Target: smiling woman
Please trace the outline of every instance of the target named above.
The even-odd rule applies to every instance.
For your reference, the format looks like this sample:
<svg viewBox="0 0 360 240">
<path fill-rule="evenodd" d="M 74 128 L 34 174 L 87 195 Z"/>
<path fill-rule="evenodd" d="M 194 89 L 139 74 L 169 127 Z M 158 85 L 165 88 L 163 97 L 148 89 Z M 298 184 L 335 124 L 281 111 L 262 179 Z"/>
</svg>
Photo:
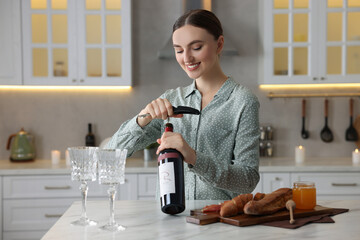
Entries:
<svg viewBox="0 0 360 240">
<path fill-rule="evenodd" d="M 158 154 L 165 149 L 174 149 L 181 153 L 186 164 L 184 165 L 185 195 L 186 199 L 231 199 L 241 193 L 251 193 L 259 181 L 258 167 L 259 163 L 259 154 L 258 147 L 259 131 L 258 114 L 259 104 L 257 98 L 246 88 L 224 73 L 220 65 L 220 57 L 224 44 L 223 32 L 220 21 L 211 11 L 197 9 L 189 11 L 178 19 L 173 26 L 173 45 L 177 61 L 182 68 L 193 81 L 189 86 L 168 90 L 161 96 L 145 106 L 138 115 L 124 123 L 111 139 L 107 147 L 112 148 L 127 148 L 130 155 L 135 151 L 142 149 L 156 140 L 160 144 L 157 150 Z M 187 106 L 202 110 L 200 115 L 174 115 L 173 106 Z M 175 132 L 163 132 L 166 121 L 170 116 Z M 148 116 L 143 118 L 137 117 L 141 115 Z"/>
</svg>

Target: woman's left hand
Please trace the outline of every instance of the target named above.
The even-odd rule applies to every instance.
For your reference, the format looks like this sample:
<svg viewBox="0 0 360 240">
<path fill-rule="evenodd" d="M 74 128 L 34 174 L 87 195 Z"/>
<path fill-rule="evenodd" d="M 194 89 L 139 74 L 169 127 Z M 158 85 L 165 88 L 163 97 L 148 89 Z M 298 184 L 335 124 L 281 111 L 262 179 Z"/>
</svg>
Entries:
<svg viewBox="0 0 360 240">
<path fill-rule="evenodd" d="M 157 141 L 160 145 L 157 150 L 157 154 L 159 154 L 162 150 L 171 148 L 174 149 L 178 150 L 183 156 L 186 163 L 193 165 L 195 165 L 196 159 L 196 153 L 194 149 L 192 149 L 184 139 L 181 134 L 172 132 L 164 132 L 161 138 L 157 140 Z"/>
</svg>

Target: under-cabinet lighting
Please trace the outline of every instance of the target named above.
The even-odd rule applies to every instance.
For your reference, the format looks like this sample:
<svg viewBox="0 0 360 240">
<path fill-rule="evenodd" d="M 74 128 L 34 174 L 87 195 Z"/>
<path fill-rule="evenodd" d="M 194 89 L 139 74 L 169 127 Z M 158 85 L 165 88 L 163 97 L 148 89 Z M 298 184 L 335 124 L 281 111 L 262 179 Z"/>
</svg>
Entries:
<svg viewBox="0 0 360 240">
<path fill-rule="evenodd" d="M 335 84 L 263 84 L 259 85 L 259 88 L 264 90 L 271 89 L 271 90 L 276 89 L 320 89 L 339 88 L 360 88 L 360 83 L 349 83 L 337 84 L 333 83 Z"/>
<path fill-rule="evenodd" d="M 107 90 L 105 91 L 112 90 L 116 91 L 121 90 L 131 90 L 132 86 L 32 86 L 26 85 L 28 86 L 20 85 L 0 85 L 0 90 L 76 90 L 94 90 L 92 91 L 101 90 Z"/>
</svg>

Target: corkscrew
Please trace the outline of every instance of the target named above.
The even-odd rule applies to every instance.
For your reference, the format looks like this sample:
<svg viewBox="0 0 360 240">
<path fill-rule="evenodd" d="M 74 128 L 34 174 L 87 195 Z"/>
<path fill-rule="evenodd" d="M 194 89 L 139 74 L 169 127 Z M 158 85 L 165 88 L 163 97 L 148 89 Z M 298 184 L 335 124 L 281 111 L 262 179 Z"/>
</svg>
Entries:
<svg viewBox="0 0 360 240">
<path fill-rule="evenodd" d="M 194 108 L 185 106 L 181 106 L 175 107 L 173 105 L 173 109 L 174 115 L 181 114 L 188 114 L 199 115 L 200 113 L 200 111 Z M 149 114 L 151 113 L 148 113 L 144 114 L 138 115 L 139 118 L 144 118 L 151 115 Z"/>
</svg>

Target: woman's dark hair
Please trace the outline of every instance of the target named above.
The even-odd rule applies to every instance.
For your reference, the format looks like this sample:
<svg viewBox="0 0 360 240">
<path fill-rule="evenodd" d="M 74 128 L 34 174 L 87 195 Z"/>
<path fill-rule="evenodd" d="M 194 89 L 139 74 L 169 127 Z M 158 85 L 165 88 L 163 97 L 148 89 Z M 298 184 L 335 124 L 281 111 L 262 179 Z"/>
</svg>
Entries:
<svg viewBox="0 0 360 240">
<path fill-rule="evenodd" d="M 222 34 L 223 36 L 223 30 L 221 24 L 221 23 L 214 13 L 211 13 L 213 12 L 202 9 L 198 9 L 194 10 L 191 10 L 186 13 L 177 19 L 173 26 L 173 33 L 178 29 L 186 25 L 191 25 L 197 27 L 202 28 L 206 30 L 212 35 L 214 36 L 215 40 L 217 40 Z"/>
</svg>

